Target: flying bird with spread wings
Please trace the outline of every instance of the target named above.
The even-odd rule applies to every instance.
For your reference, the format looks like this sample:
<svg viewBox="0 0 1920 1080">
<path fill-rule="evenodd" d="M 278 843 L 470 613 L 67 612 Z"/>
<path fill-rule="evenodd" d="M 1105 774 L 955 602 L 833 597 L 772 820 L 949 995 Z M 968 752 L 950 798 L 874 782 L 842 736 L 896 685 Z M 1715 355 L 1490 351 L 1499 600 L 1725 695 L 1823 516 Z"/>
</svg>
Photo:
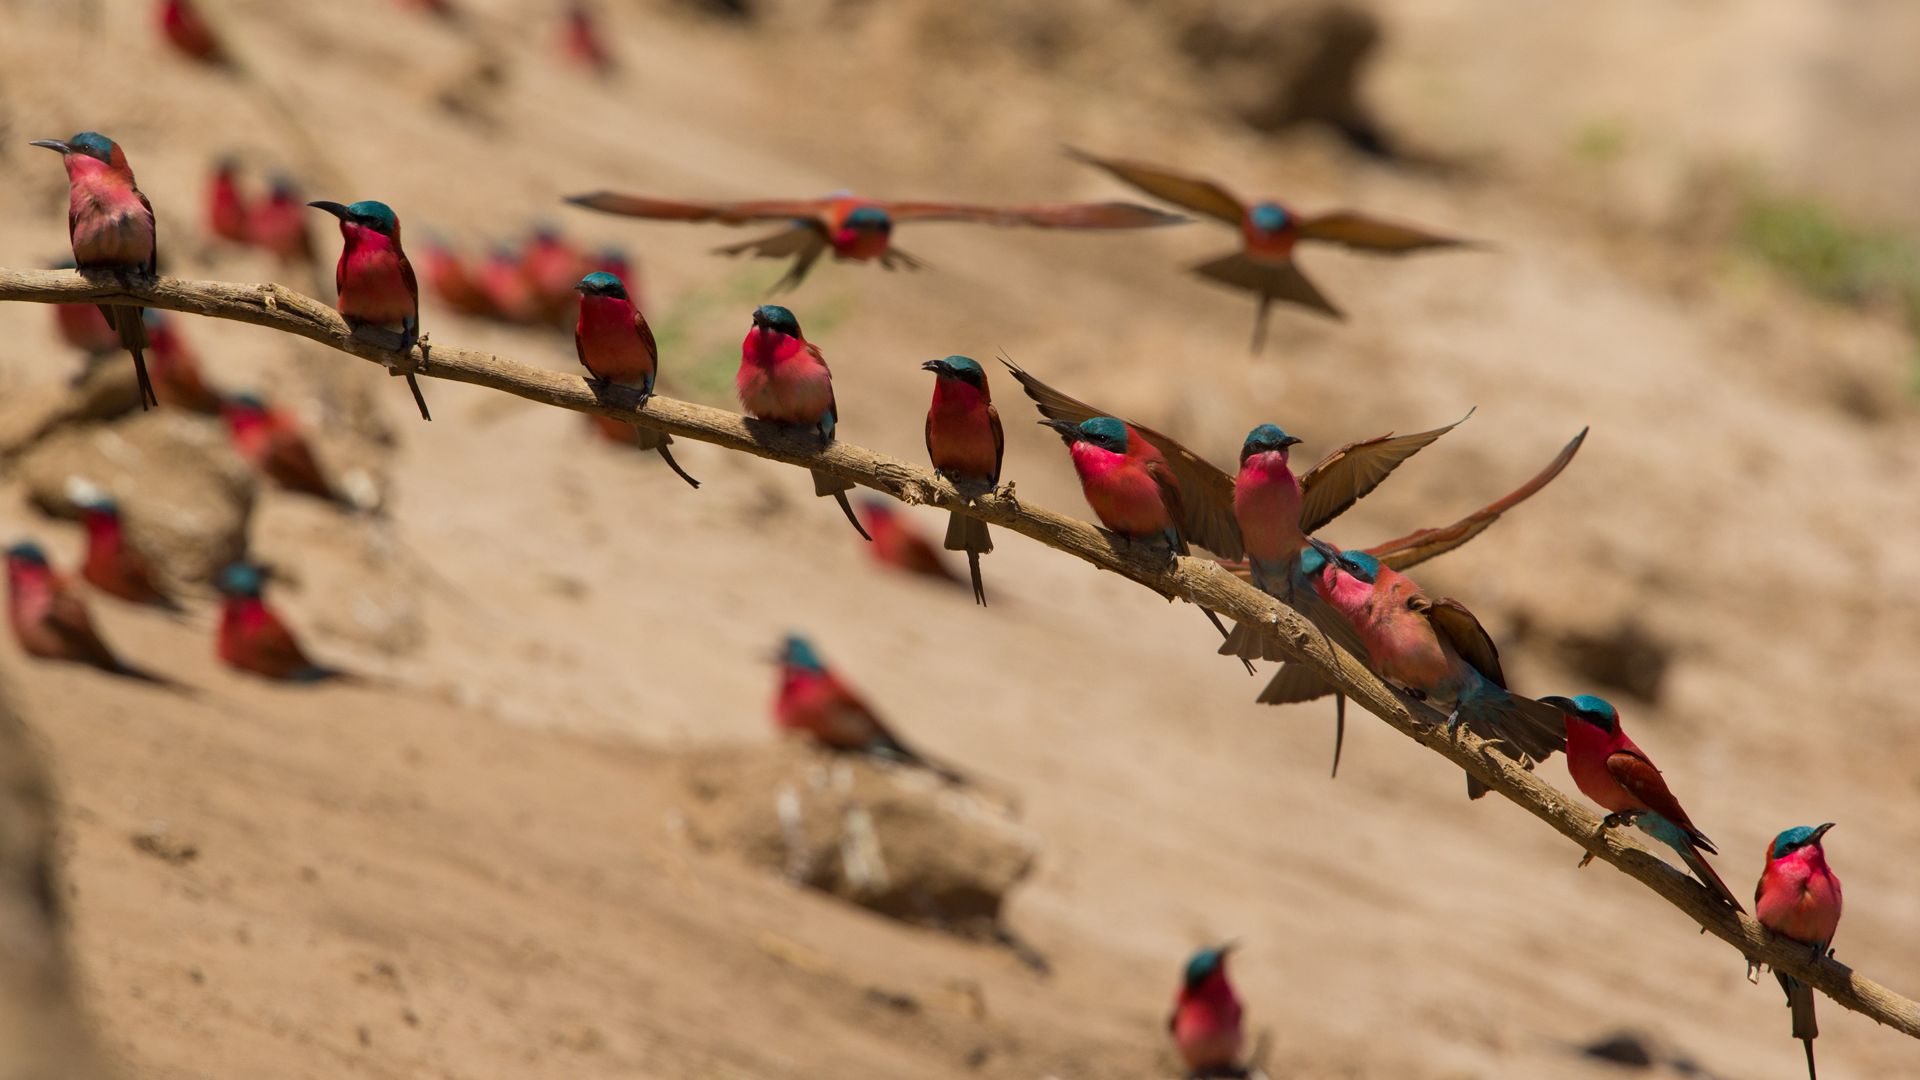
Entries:
<svg viewBox="0 0 1920 1080">
<path fill-rule="evenodd" d="M 783 221 L 787 227 L 766 236 L 716 249 L 716 253 L 793 260 L 788 272 L 773 286 L 774 293 L 798 286 L 821 256 L 831 253 L 838 261 L 877 262 L 885 269 L 921 269 L 925 264 L 892 244 L 894 225 L 905 222 L 961 222 L 999 226 L 1089 230 L 1131 229 L 1185 223 L 1187 217 L 1126 202 L 1080 203 L 999 207 L 953 203 L 879 201 L 841 194 L 815 199 L 690 202 L 604 192 L 568 197 L 568 203 L 608 213 L 654 220 L 737 225 Z"/>
<path fill-rule="evenodd" d="M 1068 156 L 1103 170 L 1145 193 L 1241 229 L 1243 249 L 1194 266 L 1192 271 L 1221 285 L 1253 292 L 1259 300 L 1252 346 L 1257 354 L 1263 346 L 1269 306 L 1276 300 L 1297 304 L 1337 320 L 1345 316 L 1294 263 L 1293 250 L 1302 241 L 1326 242 L 1369 253 L 1395 255 L 1425 250 L 1479 246 L 1469 241 L 1343 209 L 1317 215 L 1300 215 L 1274 199 L 1247 203 L 1214 181 L 1131 160 L 1100 157 L 1069 147 Z"/>
</svg>

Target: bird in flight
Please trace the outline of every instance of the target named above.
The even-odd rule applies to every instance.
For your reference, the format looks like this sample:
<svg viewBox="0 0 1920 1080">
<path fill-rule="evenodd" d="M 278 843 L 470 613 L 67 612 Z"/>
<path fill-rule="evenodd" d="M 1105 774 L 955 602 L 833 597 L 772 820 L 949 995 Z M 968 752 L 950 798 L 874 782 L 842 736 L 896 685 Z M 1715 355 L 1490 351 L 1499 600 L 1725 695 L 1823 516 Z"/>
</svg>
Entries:
<svg viewBox="0 0 1920 1080">
<path fill-rule="evenodd" d="M 785 227 L 769 235 L 716 249 L 716 253 L 793 260 L 786 274 L 772 288 L 775 293 L 798 286 L 821 256 L 831 253 L 836 260 L 879 263 L 885 269 L 920 269 L 925 264 L 892 244 L 893 227 L 902 222 L 964 222 L 998 226 L 1093 230 L 1129 229 L 1184 223 L 1187 217 L 1131 203 L 1119 202 L 1010 206 L 990 206 L 953 203 L 881 201 L 840 194 L 815 199 L 714 202 L 679 201 L 602 191 L 567 198 L 568 203 L 603 212 L 646 219 L 736 226 L 765 222 L 783 222 Z"/>
<path fill-rule="evenodd" d="M 1367 253 L 1396 255 L 1423 250 L 1477 246 L 1473 242 L 1343 209 L 1317 215 L 1300 215 L 1274 199 L 1247 203 L 1214 181 L 1131 160 L 1100 157 L 1069 147 L 1068 156 L 1103 170 L 1150 195 L 1241 229 L 1243 248 L 1192 267 L 1194 272 L 1221 285 L 1253 292 L 1259 300 L 1253 337 L 1253 352 L 1262 349 L 1269 306 L 1276 300 L 1297 304 L 1337 320 L 1344 314 L 1306 277 L 1293 260 L 1293 249 L 1302 241 L 1329 242 Z"/>
</svg>

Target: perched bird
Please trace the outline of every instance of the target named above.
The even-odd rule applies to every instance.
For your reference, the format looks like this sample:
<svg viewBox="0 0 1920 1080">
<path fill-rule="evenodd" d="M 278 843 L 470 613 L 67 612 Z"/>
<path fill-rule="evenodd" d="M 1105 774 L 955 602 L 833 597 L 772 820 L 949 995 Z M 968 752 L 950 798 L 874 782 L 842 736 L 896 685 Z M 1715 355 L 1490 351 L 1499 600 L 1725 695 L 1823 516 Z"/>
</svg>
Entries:
<svg viewBox="0 0 1920 1080">
<path fill-rule="evenodd" d="M 89 493 L 77 501 L 88 542 L 81 570 L 82 578 L 99 591 L 129 602 L 177 612 L 183 607 L 161 587 L 148 558 L 129 537 L 116 501 L 101 494 Z"/>
<path fill-rule="evenodd" d="M 267 577 L 261 567 L 247 562 L 236 562 L 222 569 L 215 582 L 224 600 L 217 632 L 216 652 L 221 660 L 232 667 L 273 680 L 308 683 L 351 678 L 342 671 L 317 664 L 308 657 L 281 618 L 262 599 Z"/>
<path fill-rule="evenodd" d="M 177 321 L 157 309 L 147 309 L 147 329 L 152 355 L 151 373 L 156 394 L 161 404 L 205 415 L 221 415 L 220 395 L 208 386 L 203 376 L 196 356 L 179 331 Z"/>
<path fill-rule="evenodd" d="M 316 250 L 304 212 L 305 208 L 298 187 L 290 177 L 277 176 L 272 180 L 267 198 L 253 209 L 249 217 L 249 235 L 254 244 L 274 256 L 282 266 L 310 269 L 316 258 Z"/>
<path fill-rule="evenodd" d="M 585 276 L 574 287 L 582 295 L 575 331 L 576 352 L 582 366 L 602 385 L 618 385 L 639 391 L 644 401 L 652 396 L 657 372 L 657 347 L 655 338 L 642 313 L 630 302 L 622 282 L 611 274 L 596 272 Z M 666 433 L 635 425 L 634 443 L 641 449 L 654 449 L 676 474 L 697 490 L 699 483 L 678 465 L 669 449 L 673 439 Z"/>
<path fill-rule="evenodd" d="M 518 253 L 506 245 L 494 245 L 475 280 L 497 318 L 513 324 L 532 324 L 540 319 L 540 304 Z"/>
<path fill-rule="evenodd" d="M 971 358 L 956 355 L 923 363 L 922 368 L 935 374 L 934 392 L 925 425 L 925 441 L 932 466 L 965 494 L 977 489 L 992 490 L 998 485 L 1004 451 L 1004 436 L 999 415 L 994 407 L 984 370 Z M 966 551 L 974 596 L 983 607 L 986 603 L 979 558 L 994 549 L 987 523 L 954 511 L 950 516 L 944 544 L 947 550 Z"/>
<path fill-rule="evenodd" d="M 66 579 L 51 567 L 42 548 L 31 542 L 19 542 L 6 549 L 9 618 L 16 639 L 25 653 L 38 658 L 80 663 L 117 675 L 165 685 L 167 680 L 123 662 L 99 636 L 83 600 Z"/>
<path fill-rule="evenodd" d="M 1755 892 L 1757 920 L 1775 933 L 1810 946 L 1815 956 L 1830 955 L 1830 946 L 1843 910 L 1842 884 L 1826 863 L 1821 839 L 1834 825 L 1828 822 L 1817 827 L 1794 827 L 1781 832 L 1769 845 L 1764 869 Z M 1792 1015 L 1792 1036 L 1803 1041 L 1810 1080 L 1817 1080 L 1812 1042 L 1818 1035 L 1812 988 L 1791 976 L 1777 971 L 1776 976 L 1785 992 Z"/>
<path fill-rule="evenodd" d="M 212 28 L 192 0 L 160 0 L 158 12 L 162 33 L 171 46 L 190 59 L 212 65 L 223 65 L 229 62 L 228 54 Z"/>
<path fill-rule="evenodd" d="M 804 733 L 823 746 L 836 750 L 862 753 L 924 768 L 953 783 L 966 783 L 965 778 L 955 770 L 906 747 L 867 704 L 828 669 L 807 640 L 795 633 L 786 637 L 779 655 L 780 677 L 774 712 L 777 725 L 784 730 Z"/>
<path fill-rule="evenodd" d="M 1271 423 L 1257 426 L 1245 437 L 1240 453 L 1240 467 L 1233 485 L 1233 512 L 1245 548 L 1254 586 L 1266 592 L 1284 590 L 1290 602 L 1295 589 L 1299 558 L 1307 543 L 1301 523 L 1304 498 L 1303 484 L 1290 468 L 1290 448 L 1302 441 Z"/>
<path fill-rule="evenodd" d="M 1244 1077 L 1248 1074 L 1240 1061 L 1243 1049 L 1242 1006 L 1229 981 L 1226 969 L 1227 958 L 1235 946 L 1231 943 L 1200 949 L 1187 961 L 1174 1009 L 1168 1020 L 1168 1028 L 1191 1078 Z"/>
<path fill-rule="evenodd" d="M 567 7 L 561 41 L 562 53 L 567 60 L 603 76 L 611 73 L 616 66 L 611 53 L 604 42 L 593 9 L 582 0 L 574 0 Z"/>
<path fill-rule="evenodd" d="M 1360 251 L 1382 254 L 1402 254 L 1420 250 L 1471 246 L 1470 242 L 1351 211 L 1337 211 L 1314 216 L 1300 216 L 1272 199 L 1249 205 L 1215 182 L 1135 161 L 1103 158 L 1068 147 L 1068 156 L 1105 170 L 1123 182 L 1156 197 L 1240 228 L 1243 249 L 1193 267 L 1194 272 L 1217 283 L 1255 293 L 1259 301 L 1252 346 L 1256 354 L 1263 345 L 1269 305 L 1276 300 L 1298 304 L 1336 319 L 1345 317 L 1298 268 L 1293 259 L 1293 247 L 1303 240 L 1335 243 Z"/>
<path fill-rule="evenodd" d="M 1737 911 L 1746 910 L 1701 854 L 1718 852 L 1712 843 L 1692 822 L 1669 789 L 1659 769 L 1621 728 L 1617 710 L 1605 700 L 1589 694 L 1571 698 L 1552 696 L 1539 699 L 1541 704 L 1558 708 L 1564 715 L 1568 772 L 1581 792 L 1609 811 L 1601 830 L 1632 822 L 1649 835 L 1674 849 L 1698 878 Z"/>
<path fill-rule="evenodd" d="M 1446 526 L 1427 528 L 1362 549 L 1388 567 L 1403 572 L 1427 560 L 1457 548 L 1482 533 L 1509 510 L 1541 490 L 1568 465 L 1581 446 L 1588 431 L 1584 428 L 1538 473 L 1512 492 Z M 1284 660 L 1256 701 L 1276 705 L 1310 701 L 1329 694 L 1335 695 L 1336 734 L 1333 773 L 1337 777 L 1344 734 L 1344 697 L 1312 667 Z M 1253 572 L 1249 563 L 1228 560 L 1222 564 L 1253 583 Z M 1242 637 L 1242 628 L 1236 627 L 1235 638 Z M 1228 645 L 1244 645 L 1245 641 L 1230 641 Z M 1243 648 L 1235 654 L 1247 655 Z"/>
<path fill-rule="evenodd" d="M 269 408 L 260 398 L 250 394 L 240 394 L 225 400 L 222 409 L 234 447 L 258 471 L 283 488 L 330 501 L 350 509 L 354 506 L 327 478 L 306 438 L 293 417 L 278 409 Z"/>
<path fill-rule="evenodd" d="M 1399 436 L 1389 434 L 1340 446 L 1300 476 L 1302 494 L 1301 531 L 1310 536 L 1372 491 L 1403 462 L 1465 420 L 1438 428 Z M 1185 539 L 1227 560 L 1243 559 L 1246 547 L 1233 508 L 1235 478 L 1170 437 L 1134 421 L 1122 421 L 1143 454 L 1149 448 L 1159 453 L 1183 493 L 1181 530 Z M 1075 424 L 1110 413 L 1059 391 L 1004 357 L 1002 361 L 1045 418 Z"/>
<path fill-rule="evenodd" d="M 95 132 L 81 132 L 69 140 L 37 140 L 31 144 L 61 152 L 69 182 L 69 233 L 76 266 L 83 271 L 107 271 L 151 277 L 157 270 L 155 219 L 150 202 L 140 190 L 122 149 L 111 140 Z M 141 308 L 131 306 L 101 305 L 101 312 L 117 332 L 121 345 L 132 355 L 144 408 L 157 404 L 142 352 L 148 345 Z"/>
<path fill-rule="evenodd" d="M 428 287 L 439 300 L 457 313 L 481 317 L 498 317 L 498 312 L 488 294 L 484 291 L 459 254 L 441 240 L 429 235 L 426 247 L 425 274 Z"/>
<path fill-rule="evenodd" d="M 1349 619 L 1363 644 L 1370 667 L 1383 679 L 1415 698 L 1448 710 L 1445 723 L 1451 733 L 1463 721 L 1525 765 L 1565 748 L 1565 723 L 1557 709 L 1509 692 L 1493 641 L 1470 611 L 1453 599 L 1429 599 L 1415 582 L 1362 551 L 1341 551 L 1316 540 L 1302 558 L 1302 568 L 1321 597 Z M 1479 798 L 1487 790 L 1469 775 L 1468 796 Z"/>
<path fill-rule="evenodd" d="M 235 244 L 245 245 L 252 242 L 248 203 L 240 188 L 238 177 L 238 163 L 232 158 L 223 157 L 216 161 L 208 182 L 206 201 L 207 229 L 217 237 Z"/>
<path fill-rule="evenodd" d="M 581 253 L 557 231 L 549 227 L 535 229 L 519 255 L 520 268 L 528 283 L 538 313 L 547 320 L 563 325 L 575 311 L 577 280 L 588 271 Z"/>
<path fill-rule="evenodd" d="M 834 440 L 838 414 L 829 370 L 818 347 L 806 340 L 792 311 L 778 305 L 761 305 L 752 315 L 753 324 L 742 342 L 742 360 L 736 376 L 736 394 L 746 410 L 760 420 L 811 428 L 826 445 Z M 845 493 L 855 485 L 815 469 L 812 473 L 816 496 L 835 498 L 848 520 L 864 539 L 872 539 L 855 516 Z"/>
<path fill-rule="evenodd" d="M 884 565 L 909 573 L 955 585 L 963 582 L 940 555 L 937 549 L 912 528 L 909 522 L 887 502 L 872 498 L 860 500 L 859 513 L 872 539 L 871 551 L 875 559 Z"/>
<path fill-rule="evenodd" d="M 363 327 L 375 327 L 399 338 L 391 346 L 411 364 L 410 353 L 419 339 L 418 290 L 415 275 L 402 247 L 400 224 L 393 210 L 383 202 L 365 200 L 346 205 L 324 200 L 307 204 L 339 218 L 344 247 L 336 267 L 337 307 L 356 335 Z M 423 420 L 432 419 L 413 371 L 389 359 L 389 371 L 403 373 Z"/>
<path fill-rule="evenodd" d="M 1084 495 L 1105 528 L 1129 541 L 1163 543 L 1170 559 L 1190 552 L 1182 526 L 1184 511 L 1179 481 L 1160 450 L 1116 417 L 1100 416 L 1077 423 L 1061 420 L 1041 421 L 1059 434 L 1068 449 Z M 1212 610 L 1200 608 L 1225 638 L 1229 633 Z M 1250 674 L 1254 671 L 1251 662 L 1243 659 Z"/>
<path fill-rule="evenodd" d="M 891 245 L 893 225 L 904 222 L 966 222 L 1003 226 L 1078 229 L 1121 229 L 1176 224 L 1188 219 L 1126 202 L 998 207 L 948 203 L 894 202 L 865 199 L 843 194 L 814 199 L 729 202 L 686 202 L 604 192 L 569 197 L 569 203 L 609 213 L 658 220 L 738 225 L 767 221 L 787 222 L 787 227 L 772 235 L 717 249 L 720 254 L 795 259 L 785 276 L 774 285 L 775 292 L 798 285 L 819 258 L 830 251 L 837 260 L 877 261 L 885 268 L 918 269 L 924 264 Z"/>
</svg>

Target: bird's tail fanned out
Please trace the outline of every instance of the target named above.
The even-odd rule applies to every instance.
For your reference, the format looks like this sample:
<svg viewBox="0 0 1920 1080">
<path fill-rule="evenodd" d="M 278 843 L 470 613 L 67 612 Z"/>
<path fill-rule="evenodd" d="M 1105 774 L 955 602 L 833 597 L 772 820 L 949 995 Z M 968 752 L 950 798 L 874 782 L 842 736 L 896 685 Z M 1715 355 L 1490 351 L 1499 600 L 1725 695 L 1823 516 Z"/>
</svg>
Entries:
<svg viewBox="0 0 1920 1080">
<path fill-rule="evenodd" d="M 1786 994 L 1792 1017 L 1792 1037 L 1802 1040 L 1807 1060 L 1809 1080 L 1817 1080 L 1813 1044 L 1813 1040 L 1819 1035 L 1815 1013 L 1814 995 L 1810 986 L 1784 973 L 1776 972 L 1776 976 Z"/>
<path fill-rule="evenodd" d="M 871 542 L 872 538 L 858 520 L 845 493 L 855 486 L 852 482 L 836 478 L 828 474 L 817 471 L 812 471 L 816 497 L 832 496 L 837 502 L 848 520 L 863 539 Z"/>
<path fill-rule="evenodd" d="M 1269 305 L 1275 300 L 1296 304 L 1335 319 L 1344 319 L 1343 313 L 1329 301 L 1290 259 L 1280 260 L 1257 259 L 1242 252 L 1236 252 L 1192 267 L 1193 271 L 1203 277 L 1227 286 L 1253 292 L 1260 299 L 1251 347 L 1257 354 L 1263 346 Z"/>
<path fill-rule="evenodd" d="M 656 451 L 674 473 L 695 489 L 700 488 L 700 482 L 694 478 L 679 465 L 668 448 L 672 442 L 671 436 L 665 433 L 637 425 L 633 425 L 636 434 L 635 443 L 639 449 Z"/>
<path fill-rule="evenodd" d="M 770 293 L 780 293 L 798 286 L 815 263 L 829 248 L 826 239 L 814 225 L 806 223 L 763 237 L 714 249 L 716 253 L 730 255 L 744 254 L 761 258 L 795 257 L 786 273 L 769 289 Z"/>
<path fill-rule="evenodd" d="M 143 309 L 127 306 L 101 305 L 99 309 L 117 333 L 122 345 L 130 354 L 134 362 L 142 409 L 157 407 L 159 403 L 144 360 L 144 351 L 149 345 Z"/>
<path fill-rule="evenodd" d="M 981 555 L 992 552 L 993 547 L 989 529 L 985 522 L 957 512 L 951 512 L 944 542 L 945 550 L 966 552 L 975 600 L 982 606 L 987 606 L 979 561 Z"/>
</svg>

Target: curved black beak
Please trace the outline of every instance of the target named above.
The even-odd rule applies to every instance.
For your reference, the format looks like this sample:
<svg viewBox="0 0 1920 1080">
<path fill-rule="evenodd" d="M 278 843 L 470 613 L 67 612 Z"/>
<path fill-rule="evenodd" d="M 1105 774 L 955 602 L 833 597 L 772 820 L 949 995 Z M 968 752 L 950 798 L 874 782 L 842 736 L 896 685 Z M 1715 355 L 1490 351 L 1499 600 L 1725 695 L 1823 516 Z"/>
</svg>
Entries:
<svg viewBox="0 0 1920 1080">
<path fill-rule="evenodd" d="M 1327 561 L 1338 565 L 1342 563 L 1342 552 L 1336 547 L 1316 537 L 1308 537 L 1308 543 L 1316 549 Z"/>
<path fill-rule="evenodd" d="M 1535 699 L 1540 703 L 1551 706 L 1565 713 L 1572 714 L 1576 712 L 1576 708 L 1571 699 L 1561 696 L 1547 696 Z"/>
<path fill-rule="evenodd" d="M 344 220 L 349 212 L 347 206 L 336 202 L 322 200 L 308 203 L 307 205 L 312 208 L 320 209 L 340 219 Z"/>
<path fill-rule="evenodd" d="M 938 359 L 926 361 L 920 366 L 922 370 L 941 374 L 948 373 L 950 370 L 944 360 Z"/>
<path fill-rule="evenodd" d="M 72 146 L 65 140 L 33 140 L 30 145 L 54 150 L 64 155 L 72 152 Z"/>
<path fill-rule="evenodd" d="M 1296 436 L 1289 435 L 1281 440 L 1281 447 L 1286 448 L 1300 443 L 1304 440 Z"/>
<path fill-rule="evenodd" d="M 760 328 L 770 328 L 770 323 L 766 316 L 757 308 L 752 315 L 752 321 L 754 326 Z"/>
<path fill-rule="evenodd" d="M 1825 834 L 1834 827 L 1835 823 L 1829 822 L 1819 825 L 1814 831 L 1810 843 L 1818 843 Z"/>
<path fill-rule="evenodd" d="M 1051 428 L 1057 433 L 1070 445 L 1084 440 L 1085 436 L 1077 424 L 1070 421 L 1048 419 L 1039 421 L 1039 425 Z"/>
</svg>

